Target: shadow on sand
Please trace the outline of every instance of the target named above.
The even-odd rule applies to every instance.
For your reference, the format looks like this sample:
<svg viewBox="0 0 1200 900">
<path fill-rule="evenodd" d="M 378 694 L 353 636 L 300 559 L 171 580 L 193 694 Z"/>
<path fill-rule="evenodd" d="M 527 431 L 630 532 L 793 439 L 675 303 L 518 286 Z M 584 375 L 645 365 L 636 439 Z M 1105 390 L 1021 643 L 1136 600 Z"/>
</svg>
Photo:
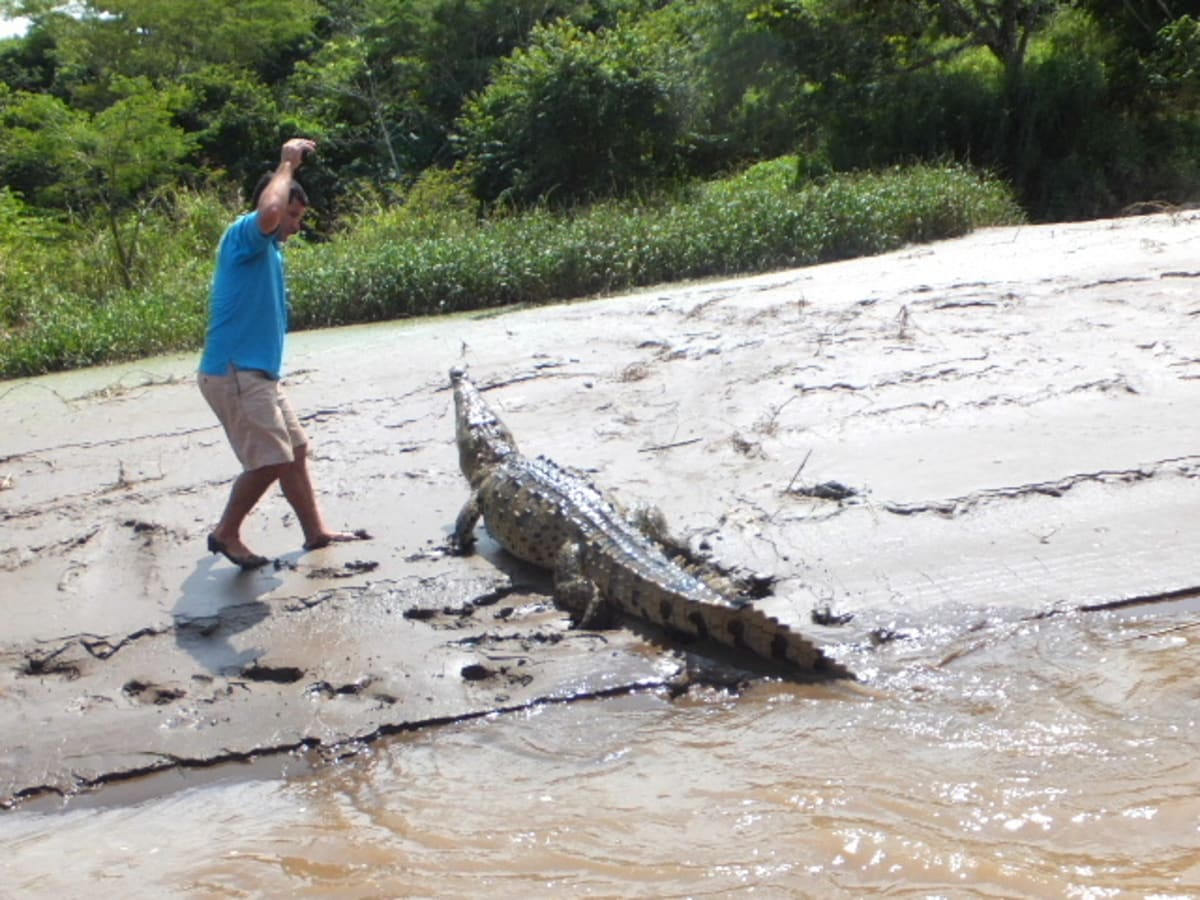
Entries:
<svg viewBox="0 0 1200 900">
<path fill-rule="evenodd" d="M 236 674 L 254 663 L 265 649 L 253 646 L 239 648 L 233 638 L 265 620 L 270 613 L 270 606 L 259 598 L 275 589 L 282 583 L 270 566 L 249 572 L 228 566 L 218 559 L 204 558 L 185 580 L 173 611 L 177 644 L 213 675 Z"/>
</svg>

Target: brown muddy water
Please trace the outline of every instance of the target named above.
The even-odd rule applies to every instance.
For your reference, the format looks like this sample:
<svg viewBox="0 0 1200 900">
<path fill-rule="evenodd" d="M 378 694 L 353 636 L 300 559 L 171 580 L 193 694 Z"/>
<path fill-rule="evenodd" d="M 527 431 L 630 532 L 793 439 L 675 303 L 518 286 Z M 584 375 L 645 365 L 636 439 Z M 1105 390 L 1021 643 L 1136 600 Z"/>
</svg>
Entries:
<svg viewBox="0 0 1200 900">
<path fill-rule="evenodd" d="M 858 683 L 799 685 L 760 678 L 738 693 L 699 687 L 673 698 L 661 692 L 545 706 L 377 741 L 336 763 L 225 767 L 199 778 L 172 773 L 51 808 L 45 803 L 0 816 L 0 894 L 23 897 L 71 896 L 84 886 L 108 896 L 520 897 L 525 896 L 683 897 L 708 896 L 1185 897 L 1200 893 L 1200 758 L 1196 731 L 1200 627 L 1194 602 L 1042 617 L 987 618 L 967 607 L 948 608 L 912 626 L 901 620 L 870 622 L 894 640 L 848 644 L 840 657 L 861 673 Z"/>
</svg>

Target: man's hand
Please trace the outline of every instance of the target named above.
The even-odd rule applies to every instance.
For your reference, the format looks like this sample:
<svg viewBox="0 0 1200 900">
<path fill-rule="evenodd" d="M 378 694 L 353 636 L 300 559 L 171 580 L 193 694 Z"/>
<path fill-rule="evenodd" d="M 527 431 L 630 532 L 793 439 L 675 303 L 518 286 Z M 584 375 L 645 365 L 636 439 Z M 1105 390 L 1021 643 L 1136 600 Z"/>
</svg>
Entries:
<svg viewBox="0 0 1200 900">
<path fill-rule="evenodd" d="M 316 142 L 307 138 L 292 138 L 284 144 L 281 153 L 281 163 L 289 163 L 293 170 L 300 167 L 309 154 L 314 153 L 317 148 Z"/>
<path fill-rule="evenodd" d="M 306 138 L 292 138 L 282 146 L 280 163 L 267 185 L 259 195 L 256 207 L 259 218 L 258 224 L 262 234 L 275 236 L 282 243 L 300 230 L 300 222 L 307 205 L 300 202 L 292 203 L 290 199 L 295 182 L 293 176 L 301 166 L 306 156 L 316 150 L 316 142 Z"/>
</svg>

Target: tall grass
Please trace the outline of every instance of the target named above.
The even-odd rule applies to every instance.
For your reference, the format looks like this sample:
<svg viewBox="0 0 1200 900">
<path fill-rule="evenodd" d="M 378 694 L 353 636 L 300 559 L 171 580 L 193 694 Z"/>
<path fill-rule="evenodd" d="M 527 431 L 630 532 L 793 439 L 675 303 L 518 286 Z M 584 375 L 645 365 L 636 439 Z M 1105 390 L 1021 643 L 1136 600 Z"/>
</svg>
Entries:
<svg viewBox="0 0 1200 900">
<path fill-rule="evenodd" d="M 641 205 L 625 202 L 601 203 L 570 215 L 539 211 L 433 234 L 404 220 L 404 210 L 380 214 L 372 225 L 362 224 L 328 246 L 310 246 L 291 257 L 296 325 L 310 327 L 582 297 L 678 279 L 747 273 L 882 252 L 909 243 L 959 236 L 978 226 L 1018 222 L 1022 217 L 1005 187 L 956 166 L 907 168 L 872 174 L 845 175 L 795 186 L 796 159 L 785 158 L 758 165 L 736 177 L 691 188 L 682 194 Z"/>
<path fill-rule="evenodd" d="M 1021 213 L 1004 185 L 957 166 L 921 166 L 796 184 L 796 159 L 785 158 L 758 165 L 737 176 L 638 203 L 612 201 L 566 214 L 541 210 L 474 221 L 459 203 L 412 203 L 362 212 L 329 241 L 290 243 L 287 253 L 293 300 L 292 328 L 300 329 L 583 297 L 666 281 L 761 271 L 881 252 L 909 243 L 958 236 L 976 227 L 1022 221 Z M 39 251 L 66 254 L 60 283 L 48 274 L 34 304 L 23 304 L 20 314 L 0 306 L 0 377 L 11 378 L 201 346 L 214 249 L 221 230 L 237 210 L 209 194 L 185 195 L 144 229 L 142 246 L 143 286 L 134 291 L 102 290 L 87 280 L 83 241 L 48 243 Z M 9 291 L 8 274 L 0 269 L 0 295 Z"/>
</svg>

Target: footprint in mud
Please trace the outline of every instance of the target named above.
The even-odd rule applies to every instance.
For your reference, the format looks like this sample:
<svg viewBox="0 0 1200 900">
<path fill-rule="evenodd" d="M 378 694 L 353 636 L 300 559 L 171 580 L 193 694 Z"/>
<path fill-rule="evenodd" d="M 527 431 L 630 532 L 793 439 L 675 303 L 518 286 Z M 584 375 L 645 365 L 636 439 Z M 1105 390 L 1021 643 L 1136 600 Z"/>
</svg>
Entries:
<svg viewBox="0 0 1200 900">
<path fill-rule="evenodd" d="M 152 545 L 156 539 L 175 537 L 180 540 L 185 540 L 185 536 L 174 533 L 164 525 L 137 519 L 127 519 L 121 523 L 123 527 L 129 528 L 134 535 L 143 537 L 143 546 L 148 547 Z"/>
<path fill-rule="evenodd" d="M 325 680 L 312 683 L 307 687 L 305 692 L 310 695 L 331 698 L 337 696 L 356 696 L 362 694 L 376 679 L 371 676 L 364 676 L 356 681 L 336 686 Z"/>
<path fill-rule="evenodd" d="M 19 674 L 30 677 L 54 676 L 61 677 L 67 680 L 75 680 L 83 674 L 79 665 L 72 661 L 57 658 L 67 647 L 63 647 L 56 651 L 44 654 L 33 653 L 26 656 L 23 666 L 18 670 Z"/>
<path fill-rule="evenodd" d="M 854 619 L 854 613 L 835 613 L 832 609 L 830 605 L 826 605 L 812 609 L 811 614 L 811 620 L 813 624 L 827 626 L 839 626 L 846 625 Z"/>
<path fill-rule="evenodd" d="M 463 666 L 460 672 L 463 681 L 476 682 L 489 681 L 493 679 L 500 679 L 510 686 L 528 686 L 533 680 L 533 675 L 528 673 L 513 673 L 508 665 L 493 668 L 476 663 Z M 517 668 L 526 665 L 527 660 L 522 659 L 517 662 Z"/>
<path fill-rule="evenodd" d="M 160 685 L 135 679 L 131 679 L 123 685 L 122 692 L 128 697 L 140 703 L 156 705 L 166 705 L 182 698 L 188 694 L 182 689 Z"/>
</svg>

